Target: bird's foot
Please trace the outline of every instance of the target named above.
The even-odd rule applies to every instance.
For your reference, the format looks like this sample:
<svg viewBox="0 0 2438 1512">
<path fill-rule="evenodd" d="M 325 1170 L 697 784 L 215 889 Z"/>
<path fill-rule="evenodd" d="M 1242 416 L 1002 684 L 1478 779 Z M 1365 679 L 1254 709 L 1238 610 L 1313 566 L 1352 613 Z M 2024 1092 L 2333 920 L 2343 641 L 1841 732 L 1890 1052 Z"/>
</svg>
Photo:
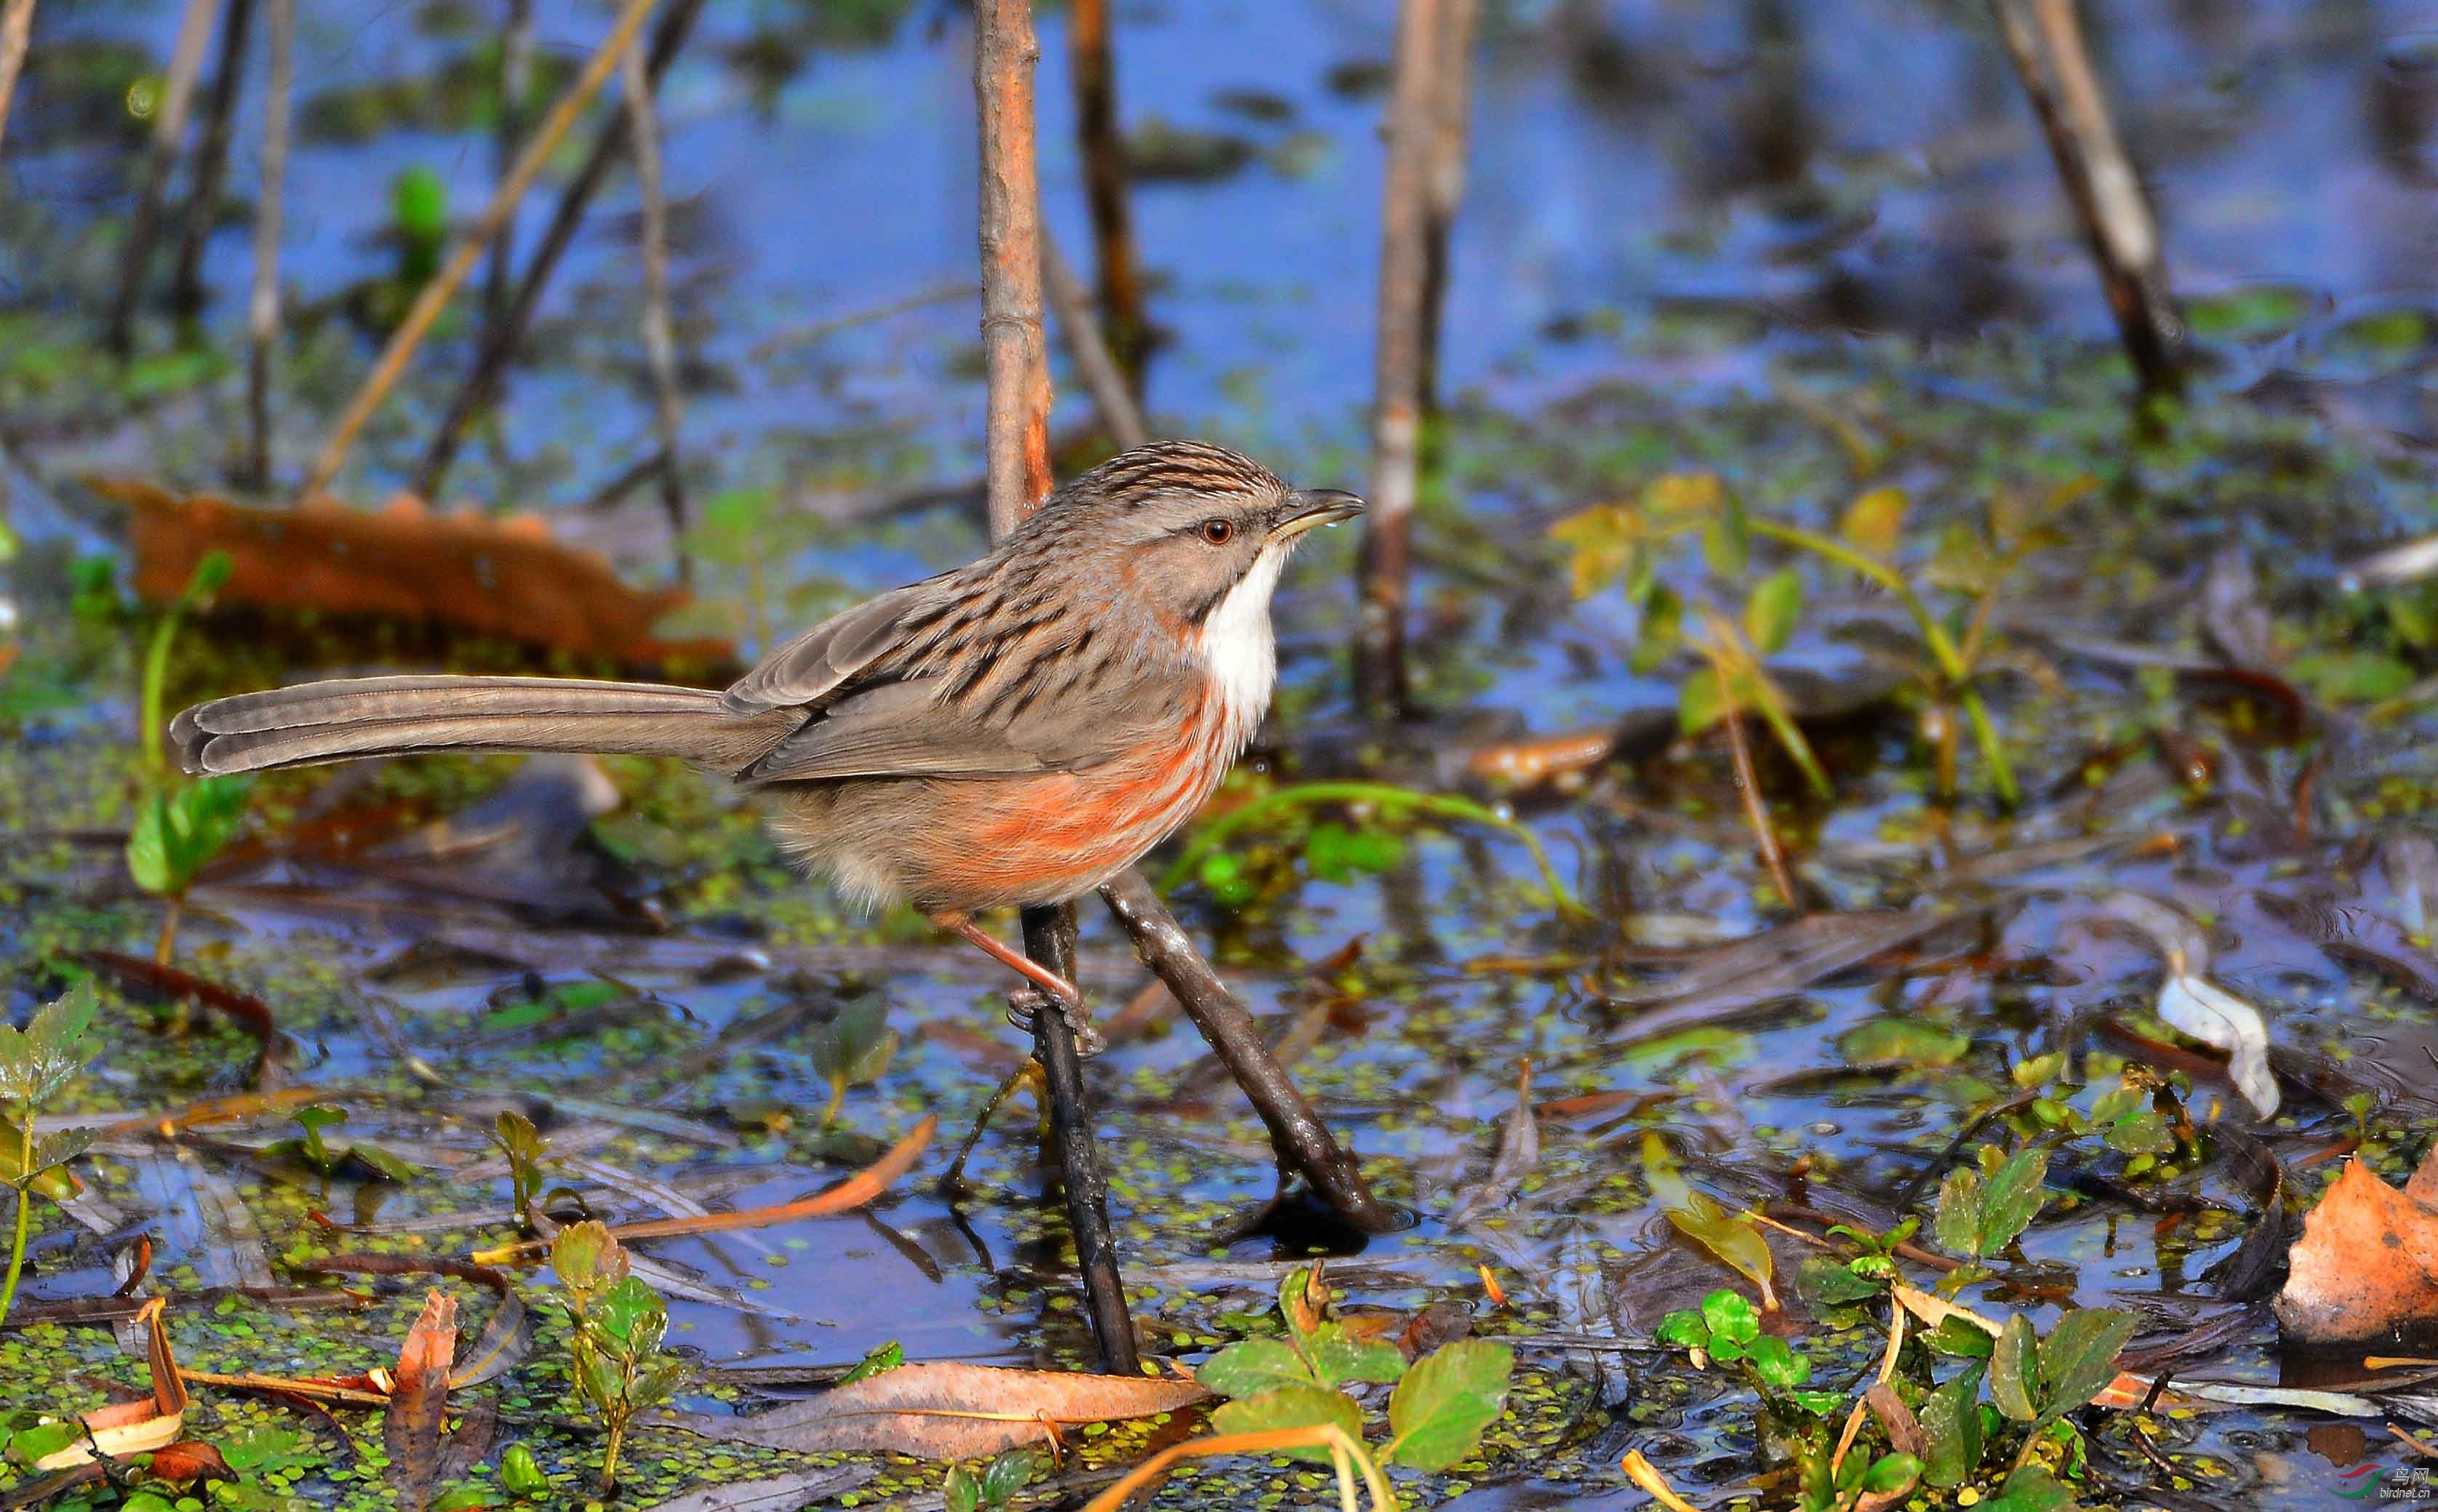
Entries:
<svg viewBox="0 0 2438 1512">
<path fill-rule="evenodd" d="M 1011 991 L 1008 1000 L 1008 1021 L 1028 1033 L 1036 1031 L 1037 1013 L 1053 1002 L 1075 1037 L 1080 1057 L 1088 1059 L 1105 1051 L 1108 1044 L 1088 1016 L 1079 993 L 1071 997 L 1051 993 L 1037 986 L 1026 985 Z"/>
</svg>

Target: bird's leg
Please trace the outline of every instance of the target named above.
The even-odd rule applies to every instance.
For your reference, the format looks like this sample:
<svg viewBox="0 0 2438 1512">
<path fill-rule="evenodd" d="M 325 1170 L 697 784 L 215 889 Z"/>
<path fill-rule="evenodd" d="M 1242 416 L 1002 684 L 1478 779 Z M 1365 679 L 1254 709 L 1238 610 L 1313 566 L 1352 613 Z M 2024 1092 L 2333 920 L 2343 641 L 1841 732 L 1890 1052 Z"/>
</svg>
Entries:
<svg viewBox="0 0 2438 1512">
<path fill-rule="evenodd" d="M 1028 979 L 1032 985 L 1014 991 L 1009 997 L 1010 1021 L 1018 1027 L 1030 1029 L 1033 1015 L 1047 1002 L 1055 1004 L 1076 1036 L 1080 1053 L 1086 1057 L 1100 1053 L 1107 1045 L 1084 1010 L 1082 994 L 1075 985 L 997 939 L 964 915 L 940 914 L 931 916 L 932 923 L 955 934 Z"/>
</svg>

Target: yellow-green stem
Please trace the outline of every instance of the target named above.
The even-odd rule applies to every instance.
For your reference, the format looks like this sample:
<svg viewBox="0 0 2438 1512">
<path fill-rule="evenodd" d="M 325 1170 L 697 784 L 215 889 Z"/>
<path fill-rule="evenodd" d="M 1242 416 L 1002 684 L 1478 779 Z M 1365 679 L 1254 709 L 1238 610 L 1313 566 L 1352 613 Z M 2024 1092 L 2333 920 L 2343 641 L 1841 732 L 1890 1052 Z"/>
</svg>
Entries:
<svg viewBox="0 0 2438 1512">
<path fill-rule="evenodd" d="M 32 1194 L 26 1187 L 17 1187 L 17 1200 L 9 1258 L 5 1282 L 0 1282 L 0 1321 L 5 1321 L 11 1308 L 20 1280 L 27 1241 Z M 22 1108 L 18 1125 L 19 1144 L 16 1169 L 23 1174 L 30 1175 L 33 1159 L 32 1139 L 32 1107 Z"/>
</svg>

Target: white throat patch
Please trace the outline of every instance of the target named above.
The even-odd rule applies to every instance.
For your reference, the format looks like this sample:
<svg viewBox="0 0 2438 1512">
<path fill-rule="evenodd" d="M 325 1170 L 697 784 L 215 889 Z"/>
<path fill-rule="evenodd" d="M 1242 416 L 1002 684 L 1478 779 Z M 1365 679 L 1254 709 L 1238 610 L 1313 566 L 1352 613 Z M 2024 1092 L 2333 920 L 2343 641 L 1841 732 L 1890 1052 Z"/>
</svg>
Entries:
<svg viewBox="0 0 2438 1512">
<path fill-rule="evenodd" d="M 1265 545 L 1251 567 L 1207 619 L 1200 633 L 1199 649 L 1220 698 L 1226 750 L 1229 760 L 1250 740 L 1267 710 L 1276 677 L 1276 653 L 1270 616 L 1271 599 L 1293 543 L 1289 540 Z"/>
</svg>

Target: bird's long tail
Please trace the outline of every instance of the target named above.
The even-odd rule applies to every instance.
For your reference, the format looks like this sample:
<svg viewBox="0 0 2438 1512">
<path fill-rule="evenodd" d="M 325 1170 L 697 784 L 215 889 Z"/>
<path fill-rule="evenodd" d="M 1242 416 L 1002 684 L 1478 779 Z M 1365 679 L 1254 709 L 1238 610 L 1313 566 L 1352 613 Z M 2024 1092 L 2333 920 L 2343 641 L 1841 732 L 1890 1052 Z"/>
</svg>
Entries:
<svg viewBox="0 0 2438 1512">
<path fill-rule="evenodd" d="M 724 709 L 718 692 L 651 684 L 553 678 L 402 676 L 325 681 L 228 697 L 190 708 L 174 719 L 168 736 L 180 765 L 192 775 L 220 774 L 418 752 L 455 751 L 662 755 L 734 771 L 766 752 L 803 720 L 801 711 L 780 710 L 744 716 Z"/>
</svg>

